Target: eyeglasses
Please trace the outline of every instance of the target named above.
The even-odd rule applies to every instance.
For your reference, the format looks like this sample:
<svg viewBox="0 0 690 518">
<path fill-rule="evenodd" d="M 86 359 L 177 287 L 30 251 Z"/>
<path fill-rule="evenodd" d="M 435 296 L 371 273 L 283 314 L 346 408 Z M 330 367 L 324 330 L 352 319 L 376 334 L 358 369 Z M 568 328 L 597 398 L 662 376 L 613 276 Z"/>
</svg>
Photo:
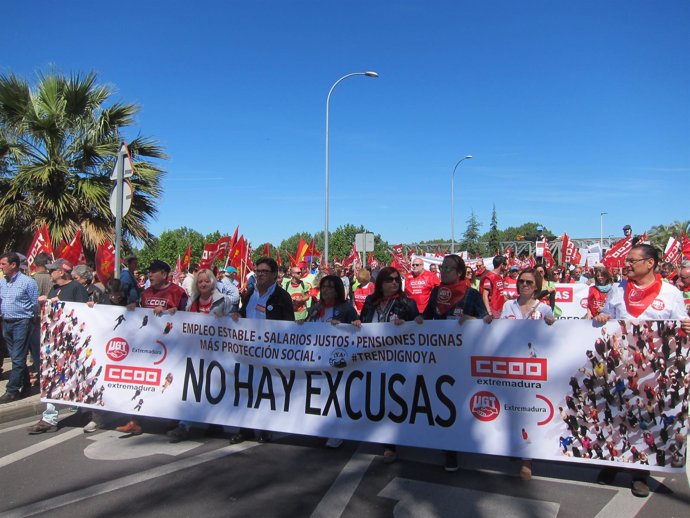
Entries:
<svg viewBox="0 0 690 518">
<path fill-rule="evenodd" d="M 420 267 L 424 265 L 421 263 L 413 263 L 412 266 L 415 267 Z"/>
<path fill-rule="evenodd" d="M 456 268 L 448 266 L 441 266 L 439 269 L 440 271 L 445 272 L 449 272 L 456 271 Z"/>
<path fill-rule="evenodd" d="M 535 283 L 535 282 L 531 280 L 519 279 L 517 282 L 517 284 L 524 284 L 529 286 L 530 285 L 534 285 Z"/>
<path fill-rule="evenodd" d="M 272 273 L 272 270 L 268 269 L 256 269 L 255 272 L 255 274 L 259 275 L 260 274 L 268 274 Z"/>
<path fill-rule="evenodd" d="M 641 261 L 645 261 L 649 259 L 649 258 L 631 259 L 626 258 L 625 261 L 624 259 L 625 264 L 633 264 Z"/>
<path fill-rule="evenodd" d="M 382 282 L 386 283 L 395 282 L 400 283 L 400 277 L 389 277 Z"/>
</svg>

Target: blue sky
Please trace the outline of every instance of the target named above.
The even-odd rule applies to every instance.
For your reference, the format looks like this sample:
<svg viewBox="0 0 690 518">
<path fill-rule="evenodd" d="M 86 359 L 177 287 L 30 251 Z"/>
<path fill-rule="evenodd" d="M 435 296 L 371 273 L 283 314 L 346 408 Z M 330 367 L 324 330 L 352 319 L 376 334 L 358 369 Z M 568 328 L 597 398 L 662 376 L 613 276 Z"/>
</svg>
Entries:
<svg viewBox="0 0 690 518">
<path fill-rule="evenodd" d="M 455 184 L 456 240 L 463 232 L 472 209 L 487 231 L 494 204 L 501 228 L 536 220 L 557 234 L 567 232 L 573 237 L 599 237 L 601 210 L 605 211 L 604 235 L 621 235 L 621 227 L 628 222 L 638 234 L 652 226 L 689 218 L 686 200 L 690 169 L 690 2 L 684 1 L 378 1 L 143 1 L 122 5 L 80 0 L 65 2 L 27 0 L 3 5 L 4 28 L 0 33 L 0 73 L 14 73 L 31 78 L 54 67 L 64 73 L 97 71 L 100 81 L 116 87 L 115 98 L 141 105 L 136 131 L 159 139 L 169 154 L 158 220 L 150 223 L 155 234 L 184 225 L 202 232 L 232 232 L 236 225 L 255 244 L 278 243 L 298 231 L 320 232 L 324 225 L 325 100 L 330 86 L 346 73 L 374 70 L 381 78 L 349 77 L 332 94 L 330 116 L 330 230 L 347 223 L 362 225 L 393 243 L 450 237 L 450 178 L 454 164 L 468 153 L 475 157 L 459 166 Z"/>
</svg>

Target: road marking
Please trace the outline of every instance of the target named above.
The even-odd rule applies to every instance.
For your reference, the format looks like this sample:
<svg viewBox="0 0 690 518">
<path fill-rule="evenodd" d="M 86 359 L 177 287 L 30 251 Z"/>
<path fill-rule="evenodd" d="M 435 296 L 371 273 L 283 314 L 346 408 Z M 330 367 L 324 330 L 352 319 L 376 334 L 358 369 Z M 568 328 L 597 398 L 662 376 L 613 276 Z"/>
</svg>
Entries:
<svg viewBox="0 0 690 518">
<path fill-rule="evenodd" d="M 493 492 L 487 492 L 403 478 L 394 478 L 378 495 L 382 497 L 393 499 L 398 501 L 394 509 L 394 517 L 399 518 L 413 518 L 421 516 L 454 517 L 459 515 L 478 516 L 502 516 L 540 518 L 556 518 L 560 508 L 560 503 L 504 495 Z"/>
<path fill-rule="evenodd" d="M 0 468 L 4 467 L 13 463 L 24 459 L 34 454 L 67 441 L 75 437 L 83 434 L 82 428 L 77 428 L 57 435 L 53 435 L 50 439 L 45 440 L 33 445 L 8 455 L 4 457 L 0 458 Z"/>
<path fill-rule="evenodd" d="M 169 443 L 170 439 L 166 435 L 146 434 L 123 438 L 123 434 L 114 430 L 108 430 L 100 433 L 89 435 L 88 439 L 94 442 L 84 449 L 84 455 L 88 458 L 94 460 L 129 460 L 159 454 L 175 456 L 185 453 L 203 444 L 195 441 L 184 441 L 177 443 Z"/>
<path fill-rule="evenodd" d="M 362 453 L 357 450 L 342 470 L 327 492 L 321 500 L 312 514 L 310 518 L 337 518 L 341 516 L 376 455 Z"/>
<path fill-rule="evenodd" d="M 195 456 L 178 460 L 162 466 L 157 467 L 110 481 L 85 488 L 4 512 L 0 514 L 0 518 L 16 518 L 48 512 L 55 509 L 114 491 L 197 466 L 197 465 L 216 460 L 258 446 L 258 443 L 252 442 L 229 446 Z M 82 433 L 81 429 L 77 430 Z"/>
</svg>

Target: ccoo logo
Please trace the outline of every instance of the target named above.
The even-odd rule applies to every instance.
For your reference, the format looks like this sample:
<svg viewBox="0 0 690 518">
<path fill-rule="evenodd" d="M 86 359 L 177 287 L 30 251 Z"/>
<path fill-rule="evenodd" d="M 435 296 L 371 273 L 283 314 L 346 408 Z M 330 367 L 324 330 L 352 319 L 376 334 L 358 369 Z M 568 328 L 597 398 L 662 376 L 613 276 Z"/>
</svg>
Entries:
<svg viewBox="0 0 690 518">
<path fill-rule="evenodd" d="M 106 354 L 109 359 L 113 361 L 121 361 L 126 358 L 129 353 L 129 346 L 127 342 L 124 338 L 119 337 L 115 337 L 108 341 L 106 348 Z"/>
<path fill-rule="evenodd" d="M 486 391 L 480 391 L 473 395 L 470 400 L 470 410 L 476 419 L 486 422 L 496 419 L 499 415 L 500 411 L 500 404 L 497 397 L 493 393 Z"/>
</svg>

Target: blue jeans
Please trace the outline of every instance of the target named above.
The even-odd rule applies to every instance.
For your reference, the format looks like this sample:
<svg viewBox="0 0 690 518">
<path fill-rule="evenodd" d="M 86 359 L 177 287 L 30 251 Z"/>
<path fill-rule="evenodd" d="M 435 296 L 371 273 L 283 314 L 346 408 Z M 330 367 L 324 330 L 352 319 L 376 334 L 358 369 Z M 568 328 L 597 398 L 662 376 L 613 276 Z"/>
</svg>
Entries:
<svg viewBox="0 0 690 518">
<path fill-rule="evenodd" d="M 23 386 L 28 387 L 29 383 L 29 377 L 27 369 L 26 360 L 32 328 L 32 322 L 30 318 L 27 318 L 14 321 L 3 320 L 3 337 L 6 343 L 7 350 L 12 362 L 12 369 L 6 389 L 6 393 L 17 395 Z"/>
</svg>

